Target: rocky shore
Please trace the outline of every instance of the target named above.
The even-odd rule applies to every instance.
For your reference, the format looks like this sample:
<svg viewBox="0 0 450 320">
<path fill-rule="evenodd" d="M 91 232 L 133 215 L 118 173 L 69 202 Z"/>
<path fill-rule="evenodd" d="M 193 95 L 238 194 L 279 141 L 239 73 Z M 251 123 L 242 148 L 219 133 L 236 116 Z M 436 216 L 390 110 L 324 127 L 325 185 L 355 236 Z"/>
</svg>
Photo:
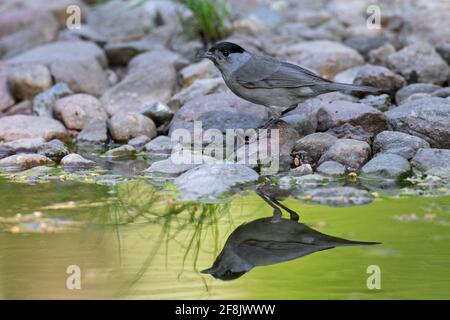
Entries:
<svg viewBox="0 0 450 320">
<path fill-rule="evenodd" d="M 259 167 L 236 162 L 240 153 L 226 154 L 220 161 L 204 154 L 201 145 L 196 163 L 175 163 L 170 157 L 174 145 L 170 135 L 179 128 L 194 133 L 194 121 L 202 121 L 203 130 L 217 129 L 224 134 L 227 129 L 257 129 L 269 119 L 267 108 L 240 99 L 228 90 L 212 62 L 196 60 L 195 53 L 204 46 L 199 38 L 188 34 L 183 26 L 191 22 L 194 16 L 187 8 L 174 1 L 149 1 L 133 7 L 122 1 L 110 1 L 94 6 L 78 1 L 40 1 L 38 5 L 29 1 L 13 0 L 0 5 L 0 171 L 12 180 L 36 183 L 41 180 L 62 179 L 88 180 L 103 184 L 112 184 L 142 176 L 151 183 L 172 183 L 179 189 L 181 198 L 211 200 L 219 195 L 253 187 L 263 179 L 291 191 L 293 195 L 312 202 L 334 205 L 362 204 L 373 200 L 375 192 L 397 190 L 396 194 L 449 194 L 450 160 L 450 4 L 446 1 L 384 1 L 381 10 L 381 29 L 371 29 L 366 26 L 368 1 L 245 1 L 229 1 L 234 14 L 231 35 L 226 39 L 252 51 L 300 64 L 332 80 L 379 87 L 384 94 L 357 97 L 339 93 L 324 94 L 301 103 L 275 125 L 280 134 L 280 171 L 266 178 Z M 67 6 L 77 4 L 82 10 L 82 26 L 78 29 L 67 29 L 65 23 Z"/>
</svg>

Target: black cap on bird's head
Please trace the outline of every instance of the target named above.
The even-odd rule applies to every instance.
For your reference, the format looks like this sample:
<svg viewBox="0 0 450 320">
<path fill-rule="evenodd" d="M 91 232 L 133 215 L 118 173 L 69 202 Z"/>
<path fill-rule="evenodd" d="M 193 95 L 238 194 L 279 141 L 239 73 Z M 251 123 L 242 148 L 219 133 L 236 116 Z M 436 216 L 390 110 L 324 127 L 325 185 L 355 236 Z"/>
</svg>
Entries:
<svg viewBox="0 0 450 320">
<path fill-rule="evenodd" d="M 206 58 L 213 60 L 215 58 L 219 55 L 224 56 L 222 57 L 227 57 L 231 54 L 236 53 L 241 53 L 245 52 L 245 50 L 237 44 L 229 42 L 221 42 L 212 46 L 209 50 L 199 54 L 199 57 Z"/>
<path fill-rule="evenodd" d="M 211 268 L 204 270 L 200 272 L 204 274 L 209 274 L 213 276 L 214 278 L 226 281 L 234 280 L 239 278 L 247 272 L 245 271 L 241 271 L 235 272 L 231 270 L 219 270 L 218 268 L 212 267 Z"/>
</svg>

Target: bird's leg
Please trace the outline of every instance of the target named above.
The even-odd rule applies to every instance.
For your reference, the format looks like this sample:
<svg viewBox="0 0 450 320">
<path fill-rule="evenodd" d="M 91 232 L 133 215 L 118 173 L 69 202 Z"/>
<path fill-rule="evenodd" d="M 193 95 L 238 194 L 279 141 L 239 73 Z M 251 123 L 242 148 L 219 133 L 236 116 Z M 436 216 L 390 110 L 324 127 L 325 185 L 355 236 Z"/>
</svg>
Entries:
<svg viewBox="0 0 450 320">
<path fill-rule="evenodd" d="M 259 190 L 257 188 L 256 192 L 260 197 L 274 209 L 273 213 L 272 222 L 277 222 L 281 221 L 282 217 L 282 213 L 280 208 L 275 205 L 268 197 Z"/>
<path fill-rule="evenodd" d="M 281 116 L 282 116 L 291 111 L 295 109 L 298 105 L 299 104 L 295 104 L 290 106 L 289 107 L 281 112 Z"/>
<path fill-rule="evenodd" d="M 287 211 L 290 215 L 290 219 L 294 221 L 299 221 L 299 216 L 296 212 L 289 208 L 284 205 L 276 200 L 277 199 L 271 199 L 272 202 L 283 209 Z"/>
</svg>

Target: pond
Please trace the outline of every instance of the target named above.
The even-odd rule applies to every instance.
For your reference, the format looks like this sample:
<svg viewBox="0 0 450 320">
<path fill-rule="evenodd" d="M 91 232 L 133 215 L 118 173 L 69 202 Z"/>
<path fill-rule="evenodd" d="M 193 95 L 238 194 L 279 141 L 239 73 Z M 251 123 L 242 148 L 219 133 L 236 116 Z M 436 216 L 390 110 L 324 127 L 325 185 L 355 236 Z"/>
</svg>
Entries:
<svg viewBox="0 0 450 320">
<path fill-rule="evenodd" d="M 276 239 L 264 249 L 280 249 L 278 264 L 269 259 L 232 281 L 224 281 L 199 272 L 212 266 L 227 240 L 241 224 L 272 216 L 272 208 L 251 189 L 241 191 L 224 201 L 212 204 L 188 201 L 178 201 L 176 192 L 171 186 L 161 187 L 144 178 L 138 178 L 112 185 L 100 185 L 89 181 L 53 180 L 33 185 L 0 177 L 0 299 L 78 299 L 118 298 L 127 299 L 406 299 L 444 299 L 450 296 L 450 196 L 387 196 L 379 193 L 371 204 L 346 207 L 335 207 L 312 204 L 301 197 L 289 197 L 281 203 L 300 214 L 300 222 L 322 234 L 359 241 L 379 242 L 381 244 L 337 247 L 329 250 L 317 249 L 315 253 L 289 260 L 285 257 L 298 249 L 276 247 Z M 78 266 L 81 276 L 81 289 L 68 290 L 67 283 L 69 266 Z M 257 232 L 264 233 L 263 237 L 270 239 L 273 226 L 270 222 L 258 230 L 249 231 L 248 246 L 254 244 Z M 380 289 L 369 289 L 367 283 L 374 267 L 378 270 Z M 283 213 L 283 219 L 289 219 L 289 214 Z M 265 246 L 257 243 L 258 249 Z"/>
</svg>

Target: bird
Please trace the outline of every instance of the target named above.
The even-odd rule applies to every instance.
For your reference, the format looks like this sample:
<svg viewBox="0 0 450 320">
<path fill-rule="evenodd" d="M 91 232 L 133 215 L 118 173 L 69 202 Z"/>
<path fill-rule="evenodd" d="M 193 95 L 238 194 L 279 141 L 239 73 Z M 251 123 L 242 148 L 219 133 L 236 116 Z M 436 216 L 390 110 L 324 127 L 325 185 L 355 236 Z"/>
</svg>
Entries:
<svg viewBox="0 0 450 320">
<path fill-rule="evenodd" d="M 281 208 L 286 208 L 290 215 L 290 219 L 282 218 L 278 202 L 264 194 L 262 198 L 274 208 L 274 216 L 257 219 L 237 227 L 229 236 L 221 252 L 215 260 L 212 267 L 205 269 L 200 273 L 212 275 L 215 279 L 226 280 L 235 280 L 257 266 L 265 266 L 299 258 L 316 252 L 343 246 L 370 245 L 380 244 L 377 242 L 370 242 L 354 241 L 327 235 L 317 231 L 298 221 L 298 214 L 281 204 Z M 260 196 L 263 194 L 257 192 Z"/>
<path fill-rule="evenodd" d="M 265 106 L 273 113 L 275 109 L 281 110 L 280 116 L 296 108 L 299 103 L 309 98 L 325 93 L 337 91 L 348 92 L 355 92 L 378 93 L 379 89 L 374 87 L 334 82 L 320 76 L 309 70 L 295 64 L 281 61 L 271 57 L 253 54 L 235 43 L 229 42 L 219 42 L 206 51 L 197 53 L 199 57 L 211 60 L 221 73 L 225 83 L 234 94 L 248 101 Z"/>
</svg>

